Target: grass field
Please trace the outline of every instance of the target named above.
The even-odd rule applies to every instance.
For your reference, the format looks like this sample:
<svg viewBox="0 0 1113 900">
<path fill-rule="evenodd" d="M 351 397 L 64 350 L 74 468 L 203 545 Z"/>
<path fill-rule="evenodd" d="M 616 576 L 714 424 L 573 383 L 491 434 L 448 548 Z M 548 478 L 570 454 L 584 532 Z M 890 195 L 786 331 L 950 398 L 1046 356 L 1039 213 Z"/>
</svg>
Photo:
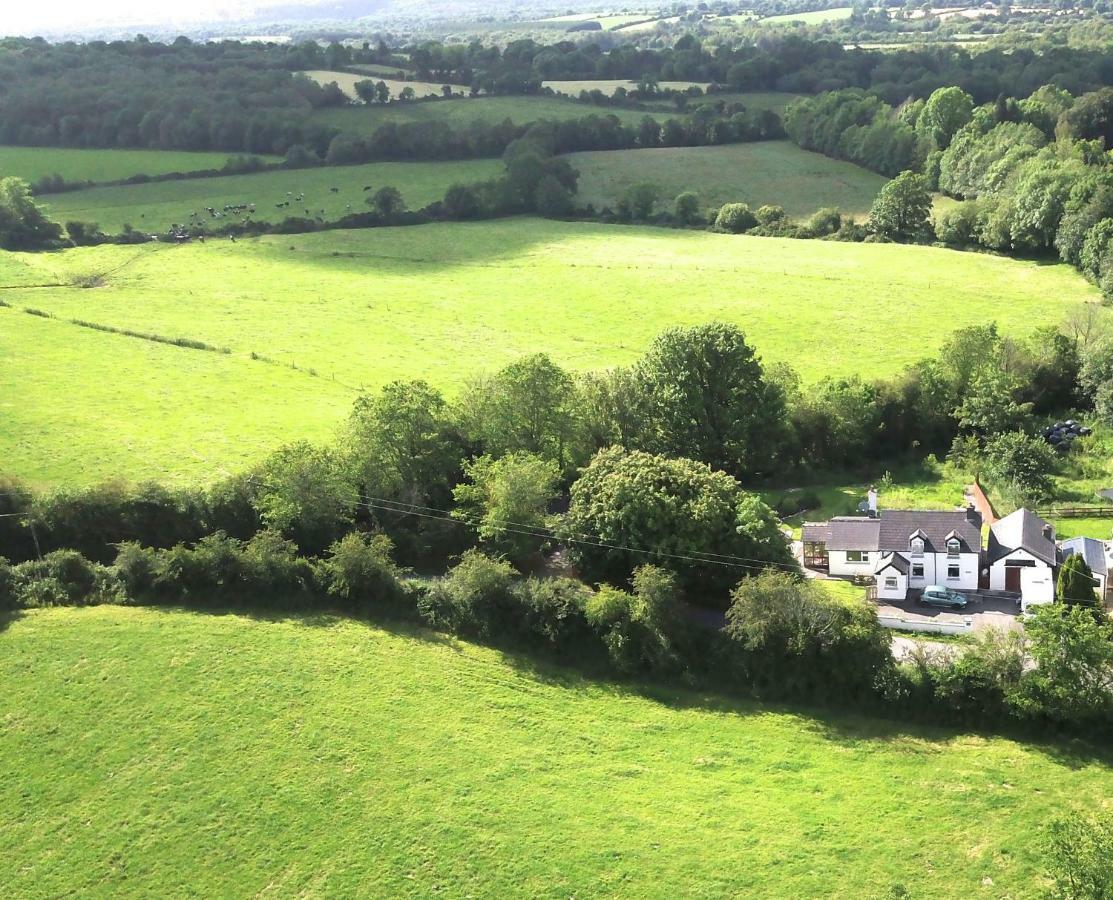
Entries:
<svg viewBox="0 0 1113 900">
<path fill-rule="evenodd" d="M 787 141 L 780 141 L 693 148 L 670 148 L 624 151 L 605 151 L 571 154 L 569 159 L 580 172 L 579 201 L 612 207 L 628 187 L 639 182 L 651 182 L 662 188 L 662 203 L 669 204 L 681 191 L 696 190 L 705 207 L 717 207 L 727 202 L 744 201 L 755 207 L 765 204 L 783 205 L 791 217 L 803 218 L 822 207 L 837 206 L 845 213 L 864 218 L 886 179 L 863 168 L 804 150 Z"/>
<path fill-rule="evenodd" d="M 0 459 L 4 470 L 39 483 L 96 480 L 105 477 L 208 478 L 243 465 L 283 441 L 320 436 L 343 414 L 340 386 L 376 388 L 392 378 L 424 378 L 453 394 L 467 377 L 496 369 L 529 352 L 544 351 L 575 371 L 631 363 L 665 326 L 723 320 L 739 323 L 764 360 L 792 363 L 807 383 L 826 375 L 885 375 L 936 351 L 954 328 L 995 319 L 1012 335 L 1060 321 L 1077 303 L 1095 297 L 1095 289 L 1067 267 L 921 247 L 810 242 L 522 219 L 335 232 L 203 244 L 84 248 L 53 254 L 0 254 L 0 297 L 14 308 L 0 308 L 0 398 L 19 406 L 19 419 L 0 416 Z M 228 347 L 231 356 L 157 345 L 28 316 L 15 307 L 35 307 L 64 317 Z M 318 371 L 321 377 L 285 370 L 247 358 L 253 352 Z M 182 417 L 215 435 L 216 443 L 182 432 Z M 892 339 L 893 320 L 917 340 Z"/>
<path fill-rule="evenodd" d="M 767 17 L 760 20 L 760 24 L 767 25 L 790 25 L 797 22 L 810 25 L 820 24 L 831 21 L 842 21 L 850 18 L 853 12 L 852 6 L 831 9 Z"/>
<path fill-rule="evenodd" d="M 432 121 L 443 121 L 455 128 L 464 128 L 475 122 L 497 123 L 507 119 L 521 125 L 542 119 L 557 121 L 580 118 L 590 115 L 614 115 L 624 122 L 636 124 L 647 114 L 642 110 L 595 107 L 559 97 L 493 96 L 434 101 L 326 109 L 315 111 L 311 116 L 315 122 L 353 133 L 370 133 L 387 122 L 402 123 Z"/>
<path fill-rule="evenodd" d="M 0 176 L 16 176 L 32 182 L 46 176 L 60 174 L 68 181 L 117 181 L 139 174 L 158 175 L 173 172 L 189 172 L 221 168 L 233 154 L 220 153 L 111 149 L 82 149 L 0 146 Z"/>
<path fill-rule="evenodd" d="M 419 630 L 390 631 L 326 617 L 275 619 L 102 607 L 31 612 L 0 633 L 0 705 L 5 736 L 0 743 L 0 887 L 8 897 L 108 896 L 677 897 L 885 897 L 899 883 L 914 897 L 1037 897 L 1043 889 L 1042 832 L 1053 817 L 1108 807 L 1113 793 L 1113 768 L 1085 748 L 1047 747 L 835 714 L 818 717 L 682 691 L 612 685 Z"/>
<path fill-rule="evenodd" d="M 789 103 L 804 96 L 800 94 L 785 92 L 717 92 L 700 97 L 689 98 L 687 109 L 689 113 L 701 104 L 716 104 L 720 101 L 730 104 L 736 102 L 742 103 L 748 110 L 770 110 L 781 115 Z M 649 106 L 671 110 L 675 108 L 672 100 L 647 100 Z"/>
<path fill-rule="evenodd" d="M 345 72 L 313 70 L 300 73 L 323 85 L 334 82 L 352 99 L 359 99 L 354 87 L 357 82 L 366 80 L 383 81 L 389 88 L 391 98 L 397 98 L 406 87 L 412 88 L 418 98 L 434 95 L 438 96 L 442 95 L 442 84 L 418 81 L 401 81 L 394 78 L 383 76 L 357 75 Z M 452 92 L 461 96 L 467 93 L 468 88 L 453 85 Z"/>
<path fill-rule="evenodd" d="M 569 80 L 561 81 L 543 81 L 543 85 L 563 94 L 575 97 L 582 91 L 598 90 L 608 95 L 612 95 L 620 87 L 632 90 L 638 88 L 638 82 L 629 80 Z M 662 90 L 686 90 L 691 87 L 696 86 L 704 90 L 708 86 L 708 82 L 672 81 L 658 82 L 658 87 Z"/>
<path fill-rule="evenodd" d="M 257 211 L 250 218 L 274 223 L 292 215 L 337 219 L 350 212 L 367 212 L 366 200 L 374 193 L 363 188 L 398 187 L 410 209 L 416 209 L 442 197 L 451 184 L 494 178 L 503 170 L 499 159 L 483 159 L 451 162 L 391 162 L 292 170 L 124 186 L 95 188 L 42 197 L 47 213 L 58 221 L 76 220 L 97 222 L 105 231 L 118 232 L 126 222 L 140 230 L 163 232 L 173 223 L 187 223 L 195 212 L 203 223 L 220 225 L 228 219 L 213 219 L 204 209 L 210 205 L 219 211 L 224 205 L 254 203 Z M 278 209 L 276 204 L 289 200 L 290 208 Z M 294 201 L 299 192 L 305 196 L 301 203 Z"/>
</svg>

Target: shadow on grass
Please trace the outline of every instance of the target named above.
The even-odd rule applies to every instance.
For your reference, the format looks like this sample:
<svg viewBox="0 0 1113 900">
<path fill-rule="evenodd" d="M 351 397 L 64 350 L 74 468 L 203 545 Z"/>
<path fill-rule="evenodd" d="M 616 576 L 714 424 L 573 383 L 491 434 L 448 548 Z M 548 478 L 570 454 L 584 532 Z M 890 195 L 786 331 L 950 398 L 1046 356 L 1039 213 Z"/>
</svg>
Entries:
<svg viewBox="0 0 1113 900">
<path fill-rule="evenodd" d="M 8 629 L 12 623 L 21 618 L 24 614 L 22 610 L 14 610 L 10 611 L 4 611 L 0 612 L 0 634 Z"/>
</svg>

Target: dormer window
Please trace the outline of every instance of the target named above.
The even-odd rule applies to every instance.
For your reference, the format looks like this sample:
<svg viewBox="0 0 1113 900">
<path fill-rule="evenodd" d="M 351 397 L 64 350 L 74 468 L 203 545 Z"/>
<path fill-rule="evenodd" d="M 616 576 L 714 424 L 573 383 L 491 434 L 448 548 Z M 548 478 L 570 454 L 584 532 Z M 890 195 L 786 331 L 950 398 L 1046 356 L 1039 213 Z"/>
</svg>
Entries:
<svg viewBox="0 0 1113 900">
<path fill-rule="evenodd" d="M 960 556 L 961 544 L 959 539 L 951 537 L 947 541 L 947 553 L 949 558 L 956 558 Z"/>
<path fill-rule="evenodd" d="M 910 539 L 910 551 L 913 556 L 922 556 L 924 552 L 924 541 L 922 537 L 917 536 Z"/>
</svg>

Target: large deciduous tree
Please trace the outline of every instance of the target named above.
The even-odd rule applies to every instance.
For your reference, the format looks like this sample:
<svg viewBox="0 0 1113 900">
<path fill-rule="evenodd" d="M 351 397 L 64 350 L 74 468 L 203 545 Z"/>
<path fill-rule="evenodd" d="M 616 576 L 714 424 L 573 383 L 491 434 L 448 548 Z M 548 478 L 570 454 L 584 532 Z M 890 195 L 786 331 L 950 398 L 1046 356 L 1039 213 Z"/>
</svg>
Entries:
<svg viewBox="0 0 1113 900">
<path fill-rule="evenodd" d="M 48 219 L 32 198 L 29 186 L 25 181 L 14 177 L 0 178 L 0 248 L 7 250 L 29 250 L 40 249 L 61 239 L 61 227 Z"/>
<path fill-rule="evenodd" d="M 929 233 L 932 201 L 928 183 L 924 177 L 906 170 L 884 186 L 871 207 L 869 225 L 871 232 L 897 242 L 921 240 Z"/>
</svg>

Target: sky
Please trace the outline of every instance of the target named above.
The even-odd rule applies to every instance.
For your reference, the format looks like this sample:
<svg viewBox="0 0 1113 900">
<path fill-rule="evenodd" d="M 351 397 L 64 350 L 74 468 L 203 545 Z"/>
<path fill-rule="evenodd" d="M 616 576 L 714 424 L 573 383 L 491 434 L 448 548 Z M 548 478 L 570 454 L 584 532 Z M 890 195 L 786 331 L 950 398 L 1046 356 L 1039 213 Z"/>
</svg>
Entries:
<svg viewBox="0 0 1113 900">
<path fill-rule="evenodd" d="M 47 0 L 39 3 L 16 0 L 0 0 L 0 34 L 32 35 L 41 32 L 72 32 L 92 26 L 161 25 L 165 26 L 211 21 L 234 21 L 249 17 L 256 12 L 265 12 L 267 7 L 301 5 L 307 7 L 318 5 L 326 0 L 163 0 Z"/>
</svg>

